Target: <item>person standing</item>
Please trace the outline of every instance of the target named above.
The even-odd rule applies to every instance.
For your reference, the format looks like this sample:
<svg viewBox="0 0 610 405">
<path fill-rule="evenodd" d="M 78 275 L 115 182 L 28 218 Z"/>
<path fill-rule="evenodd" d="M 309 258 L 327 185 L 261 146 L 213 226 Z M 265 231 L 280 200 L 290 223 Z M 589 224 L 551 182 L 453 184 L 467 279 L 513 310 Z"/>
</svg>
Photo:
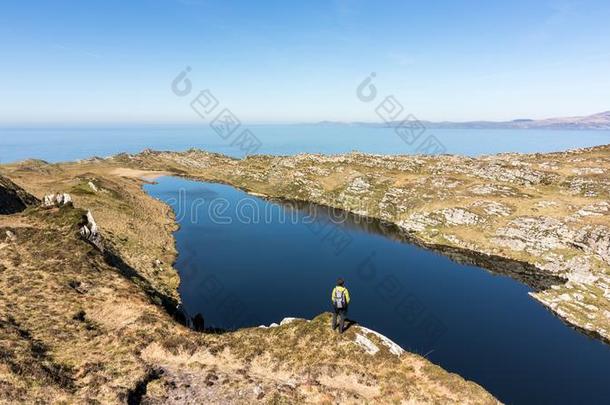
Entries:
<svg viewBox="0 0 610 405">
<path fill-rule="evenodd" d="M 331 294 L 331 300 L 334 310 L 332 317 L 332 329 L 335 330 L 338 325 L 339 333 L 343 333 L 344 329 L 344 325 L 348 307 L 350 301 L 350 297 L 348 289 L 344 287 L 345 282 L 344 282 L 343 278 L 339 278 Z M 337 315 L 339 318 L 339 323 L 337 326 Z"/>
</svg>

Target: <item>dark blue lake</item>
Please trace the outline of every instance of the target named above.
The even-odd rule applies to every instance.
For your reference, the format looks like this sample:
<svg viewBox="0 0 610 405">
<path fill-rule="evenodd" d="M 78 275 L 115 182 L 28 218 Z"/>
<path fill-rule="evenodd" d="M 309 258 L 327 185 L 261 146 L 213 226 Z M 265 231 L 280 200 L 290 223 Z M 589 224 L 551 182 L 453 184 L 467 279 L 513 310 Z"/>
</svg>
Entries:
<svg viewBox="0 0 610 405">
<path fill-rule="evenodd" d="M 438 253 L 392 239 L 390 232 L 381 225 L 351 218 L 325 208 L 268 202 L 228 186 L 165 177 L 145 188 L 151 195 L 169 203 L 175 209 L 181 228 L 175 235 L 179 254 L 176 266 L 181 276 L 180 295 L 189 314 L 203 313 L 206 327 L 232 328 L 270 324 L 288 316 L 310 318 L 330 309 L 330 292 L 337 277 L 344 277 L 352 297 L 348 318 L 388 336 L 407 350 L 424 355 L 433 362 L 480 384 L 505 403 L 607 403 L 610 399 L 610 347 L 570 328 L 528 296 L 529 287 L 506 276 L 500 276 L 478 267 L 459 264 Z"/>
</svg>

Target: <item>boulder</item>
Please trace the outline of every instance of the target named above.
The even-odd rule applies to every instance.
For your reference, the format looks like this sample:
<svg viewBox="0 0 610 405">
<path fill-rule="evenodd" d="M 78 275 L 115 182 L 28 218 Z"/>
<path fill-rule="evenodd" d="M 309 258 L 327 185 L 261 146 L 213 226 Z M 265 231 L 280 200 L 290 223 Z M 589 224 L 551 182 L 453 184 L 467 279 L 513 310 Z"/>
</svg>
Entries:
<svg viewBox="0 0 610 405">
<path fill-rule="evenodd" d="M 72 204 L 72 199 L 70 195 L 66 193 L 57 193 L 55 194 L 49 194 L 44 196 L 43 201 L 43 207 L 57 207 Z"/>
<path fill-rule="evenodd" d="M 0 176 L 0 215 L 13 214 L 25 210 L 28 206 L 32 206 L 38 204 L 40 200 L 28 193 L 19 186 L 6 177 Z"/>
<path fill-rule="evenodd" d="M 6 241 L 10 242 L 14 242 L 16 241 L 16 237 L 14 233 L 12 231 L 8 230 L 7 229 L 5 233 L 6 237 Z"/>
<path fill-rule="evenodd" d="M 577 231 L 574 239 L 574 243 L 586 251 L 596 254 L 604 261 L 610 264 L 610 230 L 608 227 L 601 225 L 588 225 Z"/>
<path fill-rule="evenodd" d="M 103 252 L 104 250 L 101 236 L 99 232 L 98 227 L 90 211 L 87 212 L 83 219 L 83 224 L 80 229 L 80 233 L 81 237 L 90 243 Z"/>
</svg>

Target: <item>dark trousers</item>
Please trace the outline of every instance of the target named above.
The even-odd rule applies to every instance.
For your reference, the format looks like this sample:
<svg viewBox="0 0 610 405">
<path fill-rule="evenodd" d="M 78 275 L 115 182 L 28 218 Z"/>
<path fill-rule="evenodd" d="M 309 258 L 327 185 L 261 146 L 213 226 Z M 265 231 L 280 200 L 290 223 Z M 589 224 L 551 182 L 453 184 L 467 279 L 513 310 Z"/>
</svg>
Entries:
<svg viewBox="0 0 610 405">
<path fill-rule="evenodd" d="M 339 325 L 338 325 L 340 334 L 341 333 L 343 333 L 344 329 L 344 325 L 347 312 L 347 308 L 343 308 L 339 309 L 334 307 L 334 311 L 332 315 L 332 323 L 331 325 L 333 330 L 337 328 L 337 315 L 339 318 Z"/>
</svg>

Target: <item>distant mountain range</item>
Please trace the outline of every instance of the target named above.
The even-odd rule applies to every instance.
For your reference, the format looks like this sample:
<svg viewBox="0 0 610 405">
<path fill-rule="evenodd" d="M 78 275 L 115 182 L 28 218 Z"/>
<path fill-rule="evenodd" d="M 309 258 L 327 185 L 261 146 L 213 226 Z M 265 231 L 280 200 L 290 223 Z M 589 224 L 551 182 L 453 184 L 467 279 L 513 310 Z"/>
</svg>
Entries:
<svg viewBox="0 0 610 405">
<path fill-rule="evenodd" d="M 587 129 L 592 130 L 610 130 L 610 111 L 607 111 L 587 116 L 565 117 L 535 120 L 531 119 L 517 119 L 510 121 L 478 121 L 456 122 L 445 121 L 441 122 L 421 121 L 424 126 L 428 128 L 479 129 L 566 129 L 583 130 Z M 317 124 L 324 125 L 349 125 L 362 126 L 383 127 L 400 125 L 400 121 L 385 123 L 375 123 L 357 122 L 349 123 L 329 121 L 324 121 Z"/>
</svg>

